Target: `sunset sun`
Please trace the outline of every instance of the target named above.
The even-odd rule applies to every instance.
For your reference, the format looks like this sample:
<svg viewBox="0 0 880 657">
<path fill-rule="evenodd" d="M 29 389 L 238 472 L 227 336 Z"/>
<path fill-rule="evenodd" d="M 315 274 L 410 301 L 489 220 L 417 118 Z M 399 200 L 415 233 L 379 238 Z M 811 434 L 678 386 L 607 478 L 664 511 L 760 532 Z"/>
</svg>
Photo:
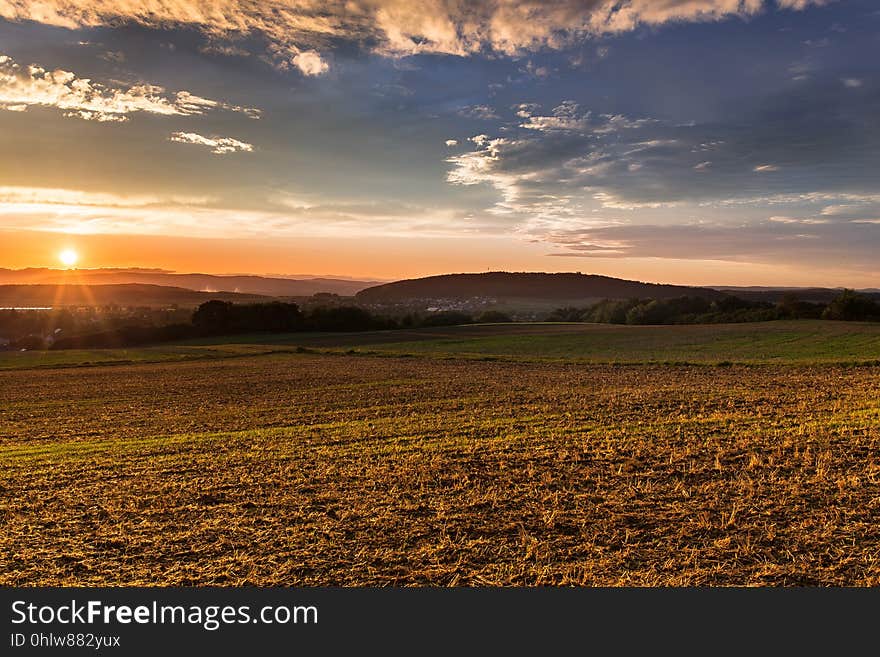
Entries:
<svg viewBox="0 0 880 657">
<path fill-rule="evenodd" d="M 75 250 L 67 248 L 61 251 L 58 256 L 61 263 L 67 267 L 71 267 L 75 266 L 79 258 L 78 254 Z"/>
</svg>

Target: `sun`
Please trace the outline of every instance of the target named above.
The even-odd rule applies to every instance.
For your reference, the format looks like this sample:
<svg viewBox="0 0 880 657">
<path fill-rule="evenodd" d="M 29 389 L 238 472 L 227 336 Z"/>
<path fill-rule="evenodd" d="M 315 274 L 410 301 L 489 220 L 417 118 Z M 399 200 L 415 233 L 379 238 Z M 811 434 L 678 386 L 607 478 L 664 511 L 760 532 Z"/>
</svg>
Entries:
<svg viewBox="0 0 880 657">
<path fill-rule="evenodd" d="M 61 251 L 58 256 L 61 263 L 68 267 L 73 267 L 77 263 L 79 258 L 78 253 L 74 250 L 69 248 Z"/>
</svg>

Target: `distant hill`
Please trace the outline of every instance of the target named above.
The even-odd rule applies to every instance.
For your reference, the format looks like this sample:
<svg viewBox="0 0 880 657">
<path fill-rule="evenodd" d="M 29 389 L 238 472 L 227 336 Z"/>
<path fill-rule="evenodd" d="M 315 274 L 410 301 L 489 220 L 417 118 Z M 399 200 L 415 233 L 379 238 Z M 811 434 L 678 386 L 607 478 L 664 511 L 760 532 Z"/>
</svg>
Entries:
<svg viewBox="0 0 880 657">
<path fill-rule="evenodd" d="M 158 270 L 142 269 L 119 270 L 111 269 L 79 270 L 60 270 L 37 268 L 17 270 L 0 269 L 0 285 L 29 284 L 45 284 L 52 285 L 65 284 L 98 285 L 139 284 L 166 286 L 202 291 L 220 291 L 271 296 L 310 296 L 317 293 L 333 293 L 342 296 L 352 296 L 357 292 L 376 283 L 373 281 L 364 281 L 324 278 L 298 279 L 264 277 L 255 275 L 215 275 L 195 273 L 182 274 Z"/>
<path fill-rule="evenodd" d="M 646 298 L 665 299 L 686 296 L 696 296 L 712 299 L 725 297 L 724 293 L 715 289 L 647 283 L 603 276 L 574 273 L 523 273 L 491 272 L 476 274 L 452 274 L 407 280 L 370 287 L 357 293 L 356 297 L 359 302 L 370 303 L 385 303 L 419 299 L 468 299 L 476 297 L 488 297 L 500 299 L 578 300 L 612 298 Z"/>
<path fill-rule="evenodd" d="M 116 285 L 0 285 L 0 307 L 51 307 L 74 306 L 98 306 L 114 304 L 122 306 L 166 306 L 174 304 L 194 307 L 208 300 L 217 299 L 239 303 L 249 303 L 272 300 L 267 297 L 224 292 L 216 293 L 202 292 L 176 287 L 134 284 L 120 284 Z"/>
</svg>

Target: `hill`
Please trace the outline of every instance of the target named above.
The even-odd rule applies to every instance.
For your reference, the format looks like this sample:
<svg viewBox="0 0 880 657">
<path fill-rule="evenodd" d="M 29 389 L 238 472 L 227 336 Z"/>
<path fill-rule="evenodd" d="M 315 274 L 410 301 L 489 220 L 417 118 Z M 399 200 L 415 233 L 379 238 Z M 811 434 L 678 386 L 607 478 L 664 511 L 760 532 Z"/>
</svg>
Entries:
<svg viewBox="0 0 880 657">
<path fill-rule="evenodd" d="M 196 306 L 208 300 L 218 299 L 240 303 L 250 303 L 270 300 L 263 296 L 221 292 L 202 292 L 183 288 L 153 285 L 131 284 L 119 284 L 117 285 L 0 285 L 0 307 L 49 307 L 72 306 L 99 306 L 115 304 L 122 306 L 166 306 L 174 304 L 181 306 Z"/>
<path fill-rule="evenodd" d="M 490 297 L 500 299 L 579 300 L 613 298 L 644 298 L 667 299 L 685 296 L 696 296 L 711 299 L 722 298 L 727 295 L 720 291 L 704 288 L 639 282 L 597 275 L 588 275 L 577 273 L 525 273 L 492 272 L 476 274 L 452 274 L 400 281 L 371 287 L 356 293 L 357 301 L 368 303 L 385 303 L 419 299 L 468 299 L 476 297 Z"/>
<path fill-rule="evenodd" d="M 57 285 L 63 284 L 98 285 L 138 284 L 184 288 L 192 290 L 215 292 L 221 291 L 270 296 L 310 296 L 317 293 L 332 293 L 344 296 L 351 296 L 376 282 L 326 278 L 296 279 L 266 277 L 255 275 L 216 275 L 196 273 L 183 274 L 160 270 L 142 269 L 119 270 L 115 269 L 73 270 L 59 270 L 40 268 L 18 270 L 0 269 L 0 285 L 28 284 Z"/>
</svg>

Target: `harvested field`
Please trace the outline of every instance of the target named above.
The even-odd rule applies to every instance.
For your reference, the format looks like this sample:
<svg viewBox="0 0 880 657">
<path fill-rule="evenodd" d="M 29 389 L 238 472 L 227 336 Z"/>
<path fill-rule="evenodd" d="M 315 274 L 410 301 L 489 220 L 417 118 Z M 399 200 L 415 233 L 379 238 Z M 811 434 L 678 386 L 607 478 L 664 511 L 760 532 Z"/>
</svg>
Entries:
<svg viewBox="0 0 880 657">
<path fill-rule="evenodd" d="M 451 360 L 288 353 L 199 361 L 0 372 L 0 585 L 879 585 L 880 571 L 880 366 L 790 365 L 629 365 Z"/>
</svg>

